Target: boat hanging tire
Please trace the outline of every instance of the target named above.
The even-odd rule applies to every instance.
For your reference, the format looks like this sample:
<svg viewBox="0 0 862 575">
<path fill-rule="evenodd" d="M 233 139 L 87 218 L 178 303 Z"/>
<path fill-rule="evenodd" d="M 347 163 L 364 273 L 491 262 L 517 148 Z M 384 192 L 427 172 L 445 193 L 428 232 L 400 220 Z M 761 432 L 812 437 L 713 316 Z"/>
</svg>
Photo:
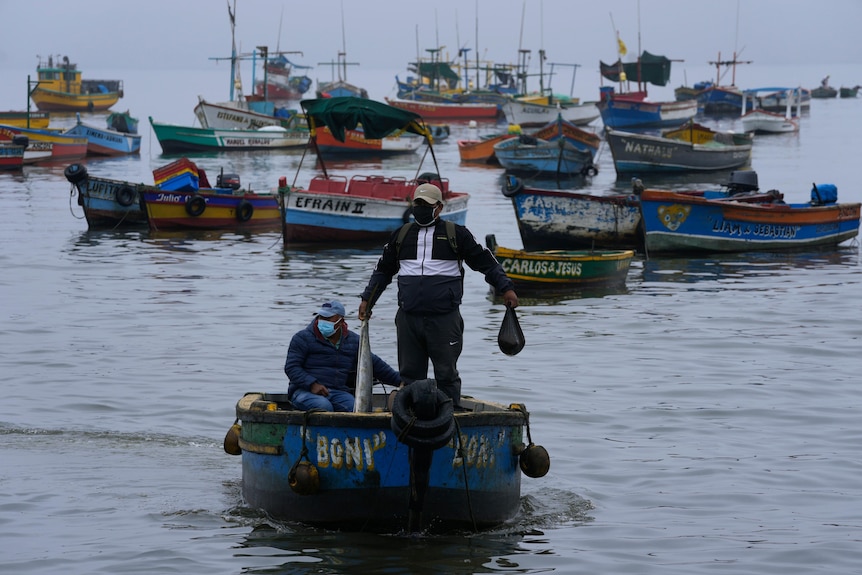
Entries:
<svg viewBox="0 0 862 575">
<path fill-rule="evenodd" d="M 185 207 L 187 214 L 193 217 L 197 217 L 203 214 L 206 208 L 206 201 L 201 195 L 192 195 L 186 200 Z"/>
<path fill-rule="evenodd" d="M 242 200 L 238 205 L 236 209 L 236 219 L 240 222 L 245 222 L 249 221 L 252 217 L 254 212 L 254 207 L 250 202 L 246 200 Z"/>
<path fill-rule="evenodd" d="M 130 206 L 134 203 L 135 197 L 135 191 L 131 187 L 127 186 L 121 186 L 116 192 L 116 200 L 118 204 L 124 207 Z"/>
<path fill-rule="evenodd" d="M 594 165 L 588 165 L 590 166 L 585 166 L 581 171 L 582 176 L 587 176 L 591 177 L 596 175 L 598 174 L 598 170 L 596 166 Z"/>
<path fill-rule="evenodd" d="M 436 388 L 435 380 L 420 380 L 399 391 L 395 396 L 392 406 L 391 428 L 401 442 L 413 448 L 439 449 L 448 443 L 455 432 L 454 408 L 452 400 L 443 392 Z M 433 416 L 421 419 L 417 416 L 416 411 L 426 394 L 433 396 Z"/>
<path fill-rule="evenodd" d="M 502 187 L 502 194 L 507 197 L 513 197 L 519 193 L 523 189 L 523 185 L 522 181 L 518 178 L 511 175 L 506 175 L 504 183 Z"/>
<path fill-rule="evenodd" d="M 88 175 L 86 167 L 81 164 L 72 164 L 66 167 L 64 171 L 64 175 L 69 182 L 75 185 L 87 179 Z"/>
</svg>

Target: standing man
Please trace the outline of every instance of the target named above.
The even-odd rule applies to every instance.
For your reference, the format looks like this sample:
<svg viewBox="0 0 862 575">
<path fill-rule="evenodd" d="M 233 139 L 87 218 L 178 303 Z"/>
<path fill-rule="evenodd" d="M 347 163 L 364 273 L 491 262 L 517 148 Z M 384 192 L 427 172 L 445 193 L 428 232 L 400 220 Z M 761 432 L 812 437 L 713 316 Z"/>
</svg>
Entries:
<svg viewBox="0 0 862 575">
<path fill-rule="evenodd" d="M 485 276 L 485 280 L 503 296 L 506 305 L 513 308 L 519 305 L 513 284 L 491 252 L 477 242 L 474 236 L 466 227 L 446 222 L 438 218 L 444 206 L 441 190 L 433 184 L 424 183 L 415 188 L 412 209 L 415 221 L 393 232 L 361 297 L 359 320 L 366 319 L 368 307 L 372 306 L 397 273 L 398 277 L 398 310 L 396 316 L 396 326 L 399 368 L 402 379 L 407 384 L 427 378 L 429 358 L 433 366 L 438 387 L 459 405 L 461 392 L 461 382 L 456 363 L 463 348 L 463 320 L 459 310 L 463 294 L 464 263 Z"/>
</svg>

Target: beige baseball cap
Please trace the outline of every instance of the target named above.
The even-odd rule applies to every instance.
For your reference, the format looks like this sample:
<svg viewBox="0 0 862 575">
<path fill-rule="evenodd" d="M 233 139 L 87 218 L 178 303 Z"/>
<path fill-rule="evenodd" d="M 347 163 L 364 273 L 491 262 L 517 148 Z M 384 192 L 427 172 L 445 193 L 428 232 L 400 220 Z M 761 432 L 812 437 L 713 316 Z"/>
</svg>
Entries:
<svg viewBox="0 0 862 575">
<path fill-rule="evenodd" d="M 413 197 L 414 202 L 418 200 L 421 200 L 431 205 L 442 204 L 443 202 L 441 190 L 435 185 L 428 183 L 423 183 L 415 189 Z"/>
</svg>

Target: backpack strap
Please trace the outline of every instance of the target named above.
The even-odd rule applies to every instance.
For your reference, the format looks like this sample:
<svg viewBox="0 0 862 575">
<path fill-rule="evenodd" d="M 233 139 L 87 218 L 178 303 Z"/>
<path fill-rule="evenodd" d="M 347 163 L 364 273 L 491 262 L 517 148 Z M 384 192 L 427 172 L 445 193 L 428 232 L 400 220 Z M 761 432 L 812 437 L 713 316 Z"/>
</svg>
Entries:
<svg viewBox="0 0 862 575">
<path fill-rule="evenodd" d="M 458 248 L 455 224 L 454 222 L 448 220 L 444 220 L 446 235 L 450 245 L 455 254 L 458 255 Z M 400 257 L 400 248 L 407 233 L 413 224 L 413 222 L 409 222 L 402 225 L 396 237 L 395 246 L 396 255 Z"/>
<path fill-rule="evenodd" d="M 408 222 L 403 224 L 398 233 L 396 237 L 395 244 L 396 259 L 400 259 L 400 254 L 401 246 L 405 237 L 413 222 Z"/>
</svg>

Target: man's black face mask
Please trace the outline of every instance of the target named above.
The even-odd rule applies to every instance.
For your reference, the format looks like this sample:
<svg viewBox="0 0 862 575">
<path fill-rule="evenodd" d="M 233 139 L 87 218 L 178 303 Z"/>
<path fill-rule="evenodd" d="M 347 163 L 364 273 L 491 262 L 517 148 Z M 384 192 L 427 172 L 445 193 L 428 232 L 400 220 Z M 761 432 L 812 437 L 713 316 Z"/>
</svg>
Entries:
<svg viewBox="0 0 862 575">
<path fill-rule="evenodd" d="M 434 218 L 434 212 L 436 207 L 423 202 L 413 205 L 412 211 L 415 219 L 418 224 L 424 226 L 433 222 Z"/>
</svg>

